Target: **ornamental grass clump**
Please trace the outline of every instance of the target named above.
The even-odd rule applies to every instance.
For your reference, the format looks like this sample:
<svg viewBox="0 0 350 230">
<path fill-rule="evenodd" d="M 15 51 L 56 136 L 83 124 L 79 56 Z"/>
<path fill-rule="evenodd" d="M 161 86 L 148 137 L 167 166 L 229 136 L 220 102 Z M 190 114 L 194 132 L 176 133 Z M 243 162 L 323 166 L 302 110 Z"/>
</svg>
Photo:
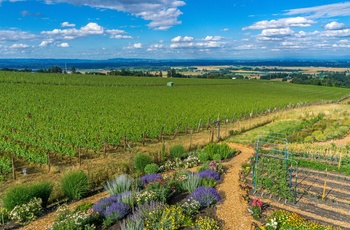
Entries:
<svg viewBox="0 0 350 230">
<path fill-rule="evenodd" d="M 32 184 L 24 184 L 15 186 L 10 188 L 3 196 L 3 203 L 5 208 L 10 211 L 16 206 L 18 205 L 22 205 L 27 203 L 34 198 L 40 198 L 42 201 L 42 207 L 46 207 L 53 188 L 53 184 L 52 183 L 47 181 L 42 181 L 44 182 L 40 182 Z"/>
<path fill-rule="evenodd" d="M 133 181 L 127 175 L 123 174 L 119 175 L 114 179 L 109 181 L 104 185 L 104 189 L 110 194 L 119 194 L 128 191 L 132 190 Z"/>
<path fill-rule="evenodd" d="M 180 145 L 175 145 L 170 148 L 170 155 L 173 159 L 178 158 L 180 158 L 181 159 L 186 157 L 186 155 L 184 146 L 179 144 Z"/>
<path fill-rule="evenodd" d="M 62 189 L 64 193 L 69 199 L 70 200 L 78 200 L 80 199 L 88 193 L 90 188 L 87 174 L 84 171 L 80 170 L 79 171 L 75 171 L 65 174 L 61 180 L 61 183 Z"/>
<path fill-rule="evenodd" d="M 215 188 L 204 186 L 199 186 L 194 192 L 193 191 L 189 197 L 190 200 L 191 198 L 198 201 L 200 204 L 202 209 L 203 208 L 204 208 L 212 206 L 221 201 L 221 200 L 220 196 Z"/>
<path fill-rule="evenodd" d="M 193 173 L 189 173 L 186 179 L 182 181 L 182 185 L 183 189 L 189 191 L 187 192 L 191 193 L 197 188 L 201 185 L 201 179 L 197 174 Z"/>
</svg>

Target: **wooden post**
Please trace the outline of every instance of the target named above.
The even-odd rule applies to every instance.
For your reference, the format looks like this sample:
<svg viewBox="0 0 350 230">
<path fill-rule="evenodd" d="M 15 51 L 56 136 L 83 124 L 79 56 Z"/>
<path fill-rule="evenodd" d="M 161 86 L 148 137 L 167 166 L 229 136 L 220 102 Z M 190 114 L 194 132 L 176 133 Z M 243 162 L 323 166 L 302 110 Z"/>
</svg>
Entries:
<svg viewBox="0 0 350 230">
<path fill-rule="evenodd" d="M 338 166 L 338 170 L 340 170 L 341 163 L 342 159 L 342 152 L 340 152 L 340 156 Z"/>
<path fill-rule="evenodd" d="M 104 147 L 103 151 L 104 155 L 104 158 L 106 158 L 106 139 L 104 139 Z M 80 148 L 79 150 L 79 160 L 80 158 Z"/>
<path fill-rule="evenodd" d="M 219 119 L 217 123 L 218 131 L 217 138 L 219 142 L 221 140 L 220 133 L 220 121 Z"/>
<path fill-rule="evenodd" d="M 79 167 L 81 167 L 81 149 L 79 145 L 78 150 L 79 163 Z"/>
<path fill-rule="evenodd" d="M 190 139 L 189 152 L 191 150 L 192 144 L 192 136 L 193 130 L 191 130 L 190 133 Z"/>
<path fill-rule="evenodd" d="M 174 133 L 174 138 L 173 136 L 174 140 L 178 132 L 180 125 L 179 123 Z"/>
<path fill-rule="evenodd" d="M 126 135 L 125 135 L 123 139 L 124 145 L 124 151 L 125 151 L 127 146 Z"/>
<path fill-rule="evenodd" d="M 145 146 L 145 135 L 143 131 L 142 138 L 142 145 Z"/>
<path fill-rule="evenodd" d="M 13 155 L 11 159 L 12 163 L 12 169 L 13 179 L 16 180 L 16 178 L 15 167 L 14 158 Z"/>
<path fill-rule="evenodd" d="M 48 150 L 47 155 L 47 159 L 48 169 L 48 173 L 49 173 L 51 168 L 50 159 L 50 153 Z"/>
<path fill-rule="evenodd" d="M 208 122 L 206 126 L 207 131 L 208 130 L 210 126 L 210 118 L 208 118 Z"/>
<path fill-rule="evenodd" d="M 160 134 L 159 141 L 163 139 L 164 125 L 163 125 L 161 129 Z"/>
<path fill-rule="evenodd" d="M 202 119 L 200 119 L 198 124 L 197 131 L 198 132 L 199 132 L 201 124 Z"/>
<path fill-rule="evenodd" d="M 210 142 L 212 143 L 214 139 L 214 127 L 212 124 L 211 131 L 211 137 Z"/>
<path fill-rule="evenodd" d="M 322 202 L 324 200 L 326 192 L 326 179 L 324 182 L 324 185 L 322 197 Z"/>
</svg>

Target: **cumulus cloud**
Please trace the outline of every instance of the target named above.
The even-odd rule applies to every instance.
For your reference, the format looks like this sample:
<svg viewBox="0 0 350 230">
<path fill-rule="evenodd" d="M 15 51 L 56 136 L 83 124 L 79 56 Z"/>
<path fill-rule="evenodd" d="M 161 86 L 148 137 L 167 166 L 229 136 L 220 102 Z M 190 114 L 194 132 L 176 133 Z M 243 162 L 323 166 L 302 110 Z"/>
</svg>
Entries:
<svg viewBox="0 0 350 230">
<path fill-rule="evenodd" d="M 37 36 L 33 34 L 27 32 L 14 30 L 0 30 L 0 41 L 14 41 L 27 40 L 31 40 L 36 38 Z"/>
<path fill-rule="evenodd" d="M 327 30 L 322 32 L 321 35 L 327 37 L 350 37 L 350 29 L 343 29 L 341 30 Z"/>
<path fill-rule="evenodd" d="M 143 47 L 142 44 L 143 43 L 136 43 L 131 45 L 130 45 L 127 47 L 125 48 L 130 49 L 141 49 Z"/>
<path fill-rule="evenodd" d="M 52 39 L 46 39 L 48 40 L 44 40 L 40 43 L 39 47 L 45 47 L 52 43 L 53 43 L 54 40 Z"/>
<path fill-rule="evenodd" d="M 296 27 L 306 27 L 310 26 L 315 23 L 313 20 L 307 19 L 303 17 L 296 17 L 292 18 L 284 18 L 276 20 L 269 20 L 271 21 L 265 20 L 257 22 L 250 26 L 246 27 L 245 26 L 242 30 L 271 29 L 277 28 Z"/>
<path fill-rule="evenodd" d="M 288 36 L 290 36 L 295 32 L 289 28 L 282 28 L 280 29 L 265 29 L 261 32 L 260 36 L 266 38 L 280 38 Z"/>
<path fill-rule="evenodd" d="M 332 22 L 331 22 L 325 25 L 324 29 L 327 30 L 336 30 L 343 29 L 345 28 L 345 24 L 343 23 L 339 23 L 334 21 Z"/>
<path fill-rule="evenodd" d="M 301 8 L 288 10 L 287 9 L 285 15 L 306 15 L 307 18 L 328 18 L 340 16 L 349 16 L 350 14 L 350 2 L 342 2 L 344 3 L 339 3 L 323 5 L 319 6 L 305 8 Z"/>
<path fill-rule="evenodd" d="M 111 38 L 122 39 L 132 39 L 133 37 L 132 36 L 124 35 L 114 35 L 116 36 L 112 36 Z"/>
<path fill-rule="evenodd" d="M 63 22 L 62 24 L 61 22 L 61 27 L 75 27 L 76 25 L 72 23 L 67 22 Z"/>
<path fill-rule="evenodd" d="M 350 41 L 348 40 L 341 40 L 339 41 L 338 42 L 338 43 L 333 44 L 332 47 L 337 48 L 350 48 Z"/>
<path fill-rule="evenodd" d="M 154 44 L 150 45 L 147 49 L 147 51 L 153 51 L 158 50 L 163 48 L 165 46 L 162 44 Z"/>
<path fill-rule="evenodd" d="M 61 2 L 65 2 L 70 4 L 79 5 L 84 5 L 97 8 L 108 9 L 131 13 L 131 14 L 144 19 L 144 20 L 151 21 L 148 25 L 151 28 L 157 30 L 166 30 L 173 26 L 182 23 L 177 19 L 182 13 L 179 9 L 179 7 L 184 6 L 186 3 L 180 0 L 145 0 L 141 1 L 137 0 L 106 0 L 102 1 L 98 0 L 46 0 L 46 3 L 49 4 Z"/>
<path fill-rule="evenodd" d="M 70 47 L 69 46 L 69 44 L 67 43 L 62 43 L 58 46 L 64 48 Z"/>
<path fill-rule="evenodd" d="M 9 47 L 11 48 L 18 49 L 29 48 L 29 45 L 20 43 L 21 44 L 14 44 Z"/>
<path fill-rule="evenodd" d="M 95 35 L 102 34 L 104 33 L 104 29 L 96 23 L 91 22 L 84 26 L 79 29 L 74 28 L 68 29 L 55 29 L 51 31 L 45 31 L 41 32 L 41 34 L 46 35 L 55 35 L 55 36 L 59 35 L 66 39 L 72 39 L 77 37 L 81 37 L 91 35 Z"/>
<path fill-rule="evenodd" d="M 221 40 L 221 36 L 207 36 L 203 39 L 206 41 L 217 41 Z"/>
<path fill-rule="evenodd" d="M 185 37 L 179 36 L 176 37 L 172 39 L 171 38 L 171 42 L 189 42 L 193 41 L 194 38 L 189 36 L 183 36 Z"/>
</svg>

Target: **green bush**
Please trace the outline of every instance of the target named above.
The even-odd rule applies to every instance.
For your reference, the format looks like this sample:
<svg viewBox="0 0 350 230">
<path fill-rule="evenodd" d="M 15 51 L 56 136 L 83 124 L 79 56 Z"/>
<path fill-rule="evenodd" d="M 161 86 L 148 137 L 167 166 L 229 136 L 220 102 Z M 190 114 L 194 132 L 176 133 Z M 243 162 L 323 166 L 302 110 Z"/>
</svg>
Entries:
<svg viewBox="0 0 350 230">
<path fill-rule="evenodd" d="M 15 206 L 9 215 L 10 215 L 11 220 L 15 221 L 17 223 L 25 225 L 34 220 L 41 214 L 42 210 L 42 200 L 39 198 L 33 198 L 27 203 L 20 205 Z"/>
<path fill-rule="evenodd" d="M 208 162 L 210 160 L 209 156 L 207 152 L 202 152 L 198 154 L 198 158 L 202 164 L 203 163 Z"/>
<path fill-rule="evenodd" d="M 214 154 L 213 156 L 213 160 L 218 161 L 220 161 L 222 159 L 220 154 Z"/>
<path fill-rule="evenodd" d="M 144 172 L 147 174 L 154 174 L 158 172 L 159 170 L 159 166 L 157 164 L 153 163 L 146 165 L 144 169 Z"/>
<path fill-rule="evenodd" d="M 221 159 L 227 159 L 233 157 L 235 153 L 235 150 L 233 150 L 225 143 L 219 144 L 215 143 L 211 143 L 204 148 L 204 152 L 205 152 L 208 154 L 209 158 L 209 160 L 214 160 L 214 156 L 215 154 L 219 154 L 221 157 Z"/>
<path fill-rule="evenodd" d="M 150 156 L 145 154 L 139 154 L 135 156 L 134 161 L 134 165 L 135 169 L 139 172 L 144 172 L 144 170 L 145 166 L 152 163 L 152 160 Z"/>
<path fill-rule="evenodd" d="M 77 200 L 82 198 L 82 197 L 88 193 L 90 188 L 87 174 L 84 171 L 81 170 L 77 171 L 73 171 L 66 174 L 62 177 L 61 181 L 61 185 L 63 193 L 70 199 L 68 200 Z"/>
<path fill-rule="evenodd" d="M 8 210 L 12 210 L 15 206 L 22 205 L 28 203 L 34 198 L 40 198 L 42 201 L 42 206 L 45 207 L 47 206 L 48 200 L 52 192 L 53 186 L 51 182 L 44 181 L 38 183 L 30 184 L 18 185 L 11 188 L 5 193 L 3 197 L 3 201 L 4 207 Z"/>
<path fill-rule="evenodd" d="M 185 153 L 185 149 L 183 145 L 175 145 L 170 148 L 170 155 L 173 159 L 177 158 L 181 158 L 179 159 L 186 157 Z"/>
</svg>

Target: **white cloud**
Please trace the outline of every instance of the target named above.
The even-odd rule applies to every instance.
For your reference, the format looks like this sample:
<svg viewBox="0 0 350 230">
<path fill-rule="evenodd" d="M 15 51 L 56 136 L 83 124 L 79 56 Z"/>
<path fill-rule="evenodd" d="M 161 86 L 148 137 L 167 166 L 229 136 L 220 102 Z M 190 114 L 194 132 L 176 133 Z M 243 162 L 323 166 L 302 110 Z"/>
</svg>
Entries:
<svg viewBox="0 0 350 230">
<path fill-rule="evenodd" d="M 324 5 L 312 7 L 295 9 L 287 10 L 286 11 L 285 15 L 306 15 L 307 18 L 328 18 L 340 16 L 349 16 L 350 14 L 350 2 L 342 2 L 344 3 L 339 3 Z"/>
<path fill-rule="evenodd" d="M 68 29 L 55 29 L 51 31 L 45 31 L 41 32 L 41 34 L 48 35 L 61 35 L 63 38 L 68 39 L 72 39 L 77 37 L 81 37 L 91 35 L 95 35 L 102 34 L 104 33 L 104 29 L 96 23 L 91 22 L 84 26 L 79 29 L 74 28 Z"/>
<path fill-rule="evenodd" d="M 70 47 L 69 46 L 69 44 L 67 43 L 62 43 L 58 46 L 64 48 Z"/>
<path fill-rule="evenodd" d="M 46 39 L 48 40 L 44 40 L 40 43 L 39 47 L 45 47 L 52 43 L 53 43 L 54 40 L 52 39 Z"/>
<path fill-rule="evenodd" d="M 206 41 L 217 41 L 221 40 L 221 36 L 207 36 L 203 39 Z"/>
<path fill-rule="evenodd" d="M 249 44 L 247 45 L 243 45 L 235 47 L 234 49 L 239 50 L 247 50 L 256 49 L 256 46 L 253 44 Z"/>
<path fill-rule="evenodd" d="M 132 39 L 133 37 L 132 36 L 124 35 L 114 35 L 116 36 L 112 36 L 111 38 L 122 39 Z"/>
<path fill-rule="evenodd" d="M 183 36 L 178 36 L 176 37 L 172 39 L 171 38 L 171 42 L 189 42 L 193 41 L 193 37 L 187 36 L 181 37 Z"/>
<path fill-rule="evenodd" d="M 150 45 L 147 49 L 147 51 L 152 51 L 161 49 L 165 46 L 162 44 L 154 44 Z"/>
<path fill-rule="evenodd" d="M 102 1 L 96 0 L 46 0 L 46 4 L 51 4 L 57 2 L 64 2 L 76 5 L 84 5 L 97 8 L 108 9 L 131 13 L 131 14 L 144 19 L 144 20 L 151 21 L 148 26 L 156 30 L 166 30 L 173 26 L 182 23 L 177 19 L 182 13 L 178 8 L 182 6 L 186 5 L 185 1 L 177 0 L 145 0 L 141 1 L 137 0 L 106 0 Z"/>
<path fill-rule="evenodd" d="M 129 49 L 141 49 L 142 47 L 142 43 L 136 43 L 127 47 Z"/>
<path fill-rule="evenodd" d="M 261 40 L 280 40 L 281 38 L 290 36 L 295 33 L 294 32 L 294 31 L 289 28 L 282 28 L 280 29 L 266 29 L 262 30 L 261 34 L 259 36 Z"/>
<path fill-rule="evenodd" d="M 74 27 L 77 25 L 67 22 L 63 22 L 62 24 L 61 22 L 61 27 Z"/>
<path fill-rule="evenodd" d="M 223 32 L 229 31 L 229 28 L 225 28 L 220 31 L 225 31 Z"/>
<path fill-rule="evenodd" d="M 346 37 L 350 36 L 350 29 L 344 29 L 340 30 L 328 30 L 321 32 L 321 35 L 327 37 Z"/>
<path fill-rule="evenodd" d="M 31 34 L 26 32 L 13 30 L 0 30 L 0 41 L 13 41 L 28 40 L 36 39 L 37 35 Z"/>
<path fill-rule="evenodd" d="M 186 48 L 193 47 L 194 45 L 194 43 L 192 42 L 187 42 L 185 43 L 174 43 L 170 45 L 170 48 Z"/>
<path fill-rule="evenodd" d="M 11 48 L 18 49 L 29 48 L 29 45 L 20 43 L 21 44 L 14 44 L 11 46 L 9 47 Z"/>
<path fill-rule="evenodd" d="M 271 20 L 269 21 L 265 20 L 257 22 L 250 26 L 246 27 L 245 27 L 241 30 L 246 30 L 259 29 L 257 30 L 264 29 L 282 28 L 293 27 L 306 27 L 310 26 L 315 23 L 314 21 L 307 19 L 303 17 L 296 17 L 294 18 L 286 18 L 275 20 Z"/>
<path fill-rule="evenodd" d="M 327 30 L 336 30 L 343 29 L 345 28 L 345 24 L 343 23 L 339 23 L 334 21 L 332 22 L 331 22 L 325 25 L 324 29 Z"/>
<path fill-rule="evenodd" d="M 105 32 L 112 35 L 118 35 L 126 33 L 124 30 L 113 29 L 111 30 L 106 30 Z"/>
</svg>

